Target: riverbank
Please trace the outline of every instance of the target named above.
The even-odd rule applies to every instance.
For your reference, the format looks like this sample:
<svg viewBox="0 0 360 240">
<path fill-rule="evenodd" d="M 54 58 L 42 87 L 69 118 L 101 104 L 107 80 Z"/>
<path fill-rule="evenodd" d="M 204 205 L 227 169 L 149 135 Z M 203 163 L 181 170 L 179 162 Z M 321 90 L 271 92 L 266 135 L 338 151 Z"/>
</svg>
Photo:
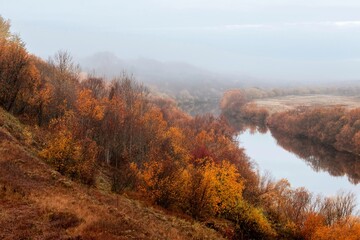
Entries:
<svg viewBox="0 0 360 240">
<path fill-rule="evenodd" d="M 351 155 L 343 154 L 333 155 L 332 151 L 321 146 L 312 143 L 308 141 L 303 141 L 293 138 L 287 138 L 274 132 L 267 131 L 266 133 L 247 129 L 237 137 L 240 145 L 244 148 L 246 153 L 255 164 L 262 174 L 269 173 L 276 180 L 287 179 L 293 188 L 299 188 L 303 187 L 307 189 L 314 195 L 320 195 L 328 197 L 334 196 L 341 192 L 351 192 L 355 194 L 357 199 L 357 209 L 360 210 L 360 190 L 358 186 L 360 179 L 360 164 L 354 164 L 355 160 L 351 158 Z"/>
</svg>

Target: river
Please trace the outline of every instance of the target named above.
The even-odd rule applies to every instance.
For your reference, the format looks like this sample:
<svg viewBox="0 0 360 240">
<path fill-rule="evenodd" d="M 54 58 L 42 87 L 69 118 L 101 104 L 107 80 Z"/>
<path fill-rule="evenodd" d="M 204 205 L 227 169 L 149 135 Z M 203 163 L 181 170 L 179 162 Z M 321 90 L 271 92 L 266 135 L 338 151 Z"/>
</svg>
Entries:
<svg viewBox="0 0 360 240">
<path fill-rule="evenodd" d="M 255 131 L 246 130 L 239 135 L 237 139 L 241 147 L 245 149 L 246 154 L 257 164 L 261 173 L 268 172 L 277 180 L 285 178 L 289 181 L 292 187 L 304 187 L 315 194 L 320 194 L 324 196 L 331 196 L 336 195 L 339 191 L 352 192 L 356 195 L 358 204 L 357 209 L 360 209 L 360 159 L 348 154 L 336 152 L 332 149 L 327 149 L 323 146 L 319 146 L 313 143 L 303 139 L 297 139 L 285 137 L 278 133 L 270 132 L 262 133 Z"/>
</svg>

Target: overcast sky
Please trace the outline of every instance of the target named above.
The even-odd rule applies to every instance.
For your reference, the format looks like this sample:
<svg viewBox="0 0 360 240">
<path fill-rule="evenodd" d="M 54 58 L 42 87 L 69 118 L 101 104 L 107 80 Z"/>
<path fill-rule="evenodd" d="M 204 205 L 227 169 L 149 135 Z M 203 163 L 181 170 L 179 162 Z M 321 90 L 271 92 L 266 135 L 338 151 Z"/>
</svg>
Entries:
<svg viewBox="0 0 360 240">
<path fill-rule="evenodd" d="M 82 58 L 97 52 L 106 51 L 112 52 L 121 58 L 136 58 L 140 57 L 151 58 L 163 61 L 182 61 L 212 70 L 228 72 L 236 72 L 256 77 L 289 80 L 345 80 L 360 79 L 360 0 L 126 0 L 0 0 L 0 13 L 3 17 L 11 20 L 13 31 L 19 33 L 30 51 L 44 58 L 54 54 L 58 49 L 69 50 L 75 57 Z"/>
</svg>

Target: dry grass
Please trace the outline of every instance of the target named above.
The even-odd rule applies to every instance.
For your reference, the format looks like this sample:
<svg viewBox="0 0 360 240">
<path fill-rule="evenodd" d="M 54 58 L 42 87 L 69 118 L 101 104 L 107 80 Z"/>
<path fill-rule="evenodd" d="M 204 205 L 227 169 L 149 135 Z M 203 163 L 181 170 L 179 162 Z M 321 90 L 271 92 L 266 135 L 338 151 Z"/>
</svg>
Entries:
<svg viewBox="0 0 360 240">
<path fill-rule="evenodd" d="M 0 112 L 0 239 L 118 239 L 221 239 L 220 234 L 197 222 L 192 222 L 166 213 L 160 209 L 156 209 L 137 200 L 130 199 L 126 196 L 109 193 L 109 185 L 105 176 L 101 175 L 101 179 L 98 180 L 100 188 L 90 188 L 70 180 L 56 172 L 49 166 L 36 157 L 36 152 L 30 151 L 31 147 L 26 145 L 23 126 L 19 123 L 15 123 L 16 127 L 6 121 L 13 121 L 12 117 L 1 117 L 1 109 Z M 30 145 L 32 141 L 27 141 Z"/>
<path fill-rule="evenodd" d="M 295 108 L 299 106 L 342 106 L 350 109 L 360 107 L 360 97 L 350 96 L 345 96 L 323 95 L 315 95 L 297 96 L 291 95 L 289 96 L 272 98 L 260 99 L 254 101 L 259 107 L 263 107 L 267 109 L 271 114 L 276 112 L 290 110 Z"/>
</svg>

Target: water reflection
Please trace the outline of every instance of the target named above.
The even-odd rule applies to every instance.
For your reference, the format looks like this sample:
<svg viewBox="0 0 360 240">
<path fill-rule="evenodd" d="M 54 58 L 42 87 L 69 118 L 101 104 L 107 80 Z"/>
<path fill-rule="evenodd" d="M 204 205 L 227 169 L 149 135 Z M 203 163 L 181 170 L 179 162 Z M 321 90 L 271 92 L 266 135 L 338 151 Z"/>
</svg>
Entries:
<svg viewBox="0 0 360 240">
<path fill-rule="evenodd" d="M 331 147 L 320 144 L 305 138 L 298 138 L 290 137 L 280 132 L 273 129 L 269 130 L 266 125 L 256 125 L 250 122 L 236 122 L 232 122 L 232 127 L 241 134 L 245 131 L 249 131 L 251 135 L 256 133 L 265 134 L 270 131 L 272 136 L 276 141 L 277 144 L 284 149 L 295 154 L 299 158 L 305 161 L 315 172 L 325 171 L 334 176 L 346 176 L 351 183 L 357 185 L 360 181 L 360 157 L 346 152 L 340 152 Z"/>
<path fill-rule="evenodd" d="M 249 131 L 252 134 L 257 133 L 266 134 L 268 131 L 268 129 L 266 125 L 259 124 L 255 124 L 250 122 L 241 122 L 233 120 L 232 121 L 228 119 L 229 122 L 232 128 L 239 134 L 240 134 L 245 131 Z"/>
<path fill-rule="evenodd" d="M 304 187 L 314 194 L 319 194 L 325 196 L 335 196 L 339 191 L 352 192 L 357 196 L 358 202 L 358 206 L 360 206 L 360 188 L 355 184 L 359 183 L 359 160 L 355 157 L 351 155 L 337 152 L 333 150 L 320 145 L 305 140 L 290 138 L 275 132 L 268 131 L 264 134 L 258 133 L 253 126 L 252 130 L 248 129 L 240 133 L 237 138 L 241 147 L 245 149 L 245 153 L 251 158 L 258 167 L 260 172 L 270 172 L 272 176 L 276 179 L 286 178 L 294 188 Z"/>
<path fill-rule="evenodd" d="M 333 176 L 342 176 L 346 175 L 351 183 L 357 185 L 360 181 L 360 157 L 347 153 L 336 151 L 335 149 L 307 140 L 309 139 L 293 138 L 289 137 L 281 133 L 271 129 L 271 134 L 276 140 L 278 145 L 287 150 L 297 155 L 301 159 L 305 160 L 311 168 L 317 172 L 321 170 L 326 171 Z"/>
</svg>

